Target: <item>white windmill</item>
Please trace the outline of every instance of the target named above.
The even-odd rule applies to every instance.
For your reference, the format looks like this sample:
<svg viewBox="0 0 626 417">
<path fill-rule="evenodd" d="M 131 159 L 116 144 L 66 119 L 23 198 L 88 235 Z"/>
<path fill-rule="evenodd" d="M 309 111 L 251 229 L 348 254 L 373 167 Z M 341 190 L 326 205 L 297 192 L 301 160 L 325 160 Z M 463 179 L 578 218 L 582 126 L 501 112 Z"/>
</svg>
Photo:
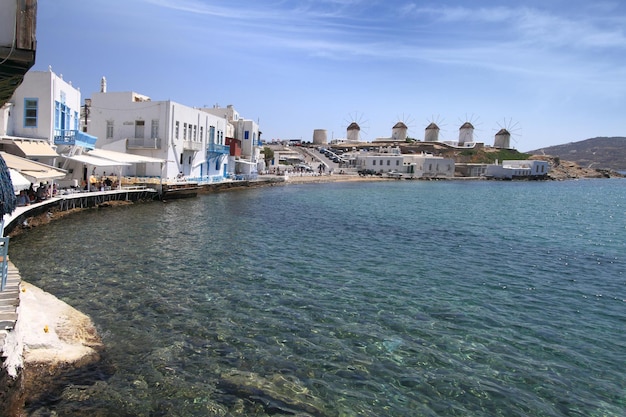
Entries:
<svg viewBox="0 0 626 417">
<path fill-rule="evenodd" d="M 466 116 L 465 122 L 463 122 L 459 129 L 459 133 L 458 146 L 461 147 L 465 146 L 466 143 L 470 143 L 474 142 L 474 135 L 475 127 L 474 125 L 478 123 L 478 118 L 474 118 L 473 115 L 469 120 Z"/>
<path fill-rule="evenodd" d="M 404 113 L 402 118 L 397 117 L 398 121 L 393 125 L 392 130 L 391 138 L 393 141 L 404 142 L 407 140 L 409 134 L 410 126 L 414 123 L 414 119 L 409 116 L 405 117 Z"/>
<path fill-rule="evenodd" d="M 425 129 L 424 140 L 426 142 L 439 142 L 439 139 L 441 128 L 444 124 L 443 123 L 443 119 L 438 116 L 436 118 L 433 116 L 428 120 L 429 122 Z"/>
<path fill-rule="evenodd" d="M 348 118 L 345 121 L 347 125 L 346 130 L 346 136 L 347 142 L 360 142 L 361 138 L 361 133 L 367 134 L 368 121 L 364 117 L 363 113 L 354 112 L 354 114 L 349 114 Z"/>
<path fill-rule="evenodd" d="M 494 138 L 494 148 L 511 149 L 511 139 L 512 135 L 517 136 L 521 135 L 521 128 L 518 122 L 514 122 L 510 117 L 509 120 L 505 118 L 502 124 L 497 122 L 499 129 Z"/>
</svg>

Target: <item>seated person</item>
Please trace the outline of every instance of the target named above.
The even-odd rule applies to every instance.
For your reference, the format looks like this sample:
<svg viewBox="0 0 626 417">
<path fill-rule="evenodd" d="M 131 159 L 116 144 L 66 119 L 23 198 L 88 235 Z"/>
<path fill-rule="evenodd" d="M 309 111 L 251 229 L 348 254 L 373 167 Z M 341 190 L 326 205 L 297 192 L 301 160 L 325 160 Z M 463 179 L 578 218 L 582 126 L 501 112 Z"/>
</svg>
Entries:
<svg viewBox="0 0 626 417">
<path fill-rule="evenodd" d="M 26 190 L 22 190 L 18 196 L 17 197 L 17 206 L 26 206 L 30 204 L 30 199 Z"/>
<path fill-rule="evenodd" d="M 36 196 L 37 202 L 39 202 L 45 200 L 47 197 L 47 187 L 42 183 L 39 184 L 41 185 L 37 188 L 36 192 Z"/>
</svg>

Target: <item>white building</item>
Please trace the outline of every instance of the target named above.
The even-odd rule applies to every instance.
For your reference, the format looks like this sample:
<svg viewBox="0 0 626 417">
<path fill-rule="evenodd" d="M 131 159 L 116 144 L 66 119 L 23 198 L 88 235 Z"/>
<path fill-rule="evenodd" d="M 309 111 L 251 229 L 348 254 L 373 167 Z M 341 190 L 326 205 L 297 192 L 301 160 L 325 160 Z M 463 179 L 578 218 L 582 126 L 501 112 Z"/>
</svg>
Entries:
<svg viewBox="0 0 626 417">
<path fill-rule="evenodd" d="M 216 105 L 211 108 L 203 108 L 200 110 L 218 117 L 223 117 L 232 127 L 232 131 L 227 132 L 228 143 L 231 143 L 231 161 L 234 166 L 232 173 L 249 177 L 255 177 L 262 163 L 260 153 L 262 147 L 261 136 L 258 123 L 250 119 L 242 118 L 232 105 L 228 105 L 224 108 Z"/>
<path fill-rule="evenodd" d="M 95 138 L 90 138 L 79 131 L 79 123 L 81 95 L 80 91 L 51 70 L 45 71 L 30 71 L 25 74 L 23 83 L 16 89 L 12 97 L 0 110 L 0 147 L 6 152 L 48 164 L 53 165 L 60 159 L 57 151 L 62 152 L 69 146 L 74 145 L 77 140 L 93 144 Z"/>
<path fill-rule="evenodd" d="M 30 71 L 25 74 L 23 82 L 15 91 L 13 95 L 0 109 L 0 150 L 17 156 L 60 168 L 65 166 L 65 160 L 59 156 L 76 148 L 94 149 L 96 138 L 79 131 L 81 92 L 50 69 L 47 71 Z M 59 179 L 65 176 L 63 172 L 58 170 L 51 170 L 48 178 L 23 172 L 21 173 L 35 183 L 48 180 Z"/>
<path fill-rule="evenodd" d="M 527 178 L 545 178 L 550 170 L 548 161 L 532 160 L 504 160 L 501 165 L 496 164 L 488 166 L 484 175 L 489 178 L 502 179 Z"/>
<path fill-rule="evenodd" d="M 225 118 L 216 116 L 207 112 L 168 100 L 164 101 L 153 101 L 147 96 L 132 92 L 107 92 L 104 82 L 100 92 L 91 95 L 90 120 L 87 131 L 98 138 L 96 148 L 163 160 L 163 163 L 150 162 L 138 163 L 125 167 L 123 175 L 146 177 L 160 177 L 166 180 L 172 180 L 181 174 L 189 179 L 205 182 L 222 180 L 229 172 L 228 162 L 229 148 L 225 143 L 227 133 L 231 128 Z"/>
<path fill-rule="evenodd" d="M 453 159 L 427 154 L 401 154 L 399 148 L 392 148 L 390 149 L 382 149 L 382 152 L 377 152 L 358 154 L 356 158 L 356 165 L 359 170 L 367 170 L 383 174 L 401 174 L 406 178 L 454 178 L 455 164 Z"/>
</svg>

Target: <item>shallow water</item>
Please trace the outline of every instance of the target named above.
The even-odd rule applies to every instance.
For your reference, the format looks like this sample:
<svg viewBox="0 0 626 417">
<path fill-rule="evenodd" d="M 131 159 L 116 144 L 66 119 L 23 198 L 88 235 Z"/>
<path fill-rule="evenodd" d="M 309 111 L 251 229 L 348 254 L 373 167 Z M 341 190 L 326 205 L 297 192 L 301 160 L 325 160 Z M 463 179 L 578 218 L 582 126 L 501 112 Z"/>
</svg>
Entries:
<svg viewBox="0 0 626 417">
<path fill-rule="evenodd" d="M 107 347 L 103 364 L 71 377 L 67 385 L 40 403 L 29 405 L 29 414 L 158 416 L 225 415 L 417 416 L 621 416 L 626 408 L 626 340 L 624 336 L 626 297 L 626 180 L 592 180 L 564 182 L 429 182 L 413 181 L 290 185 L 201 196 L 194 199 L 83 212 L 11 240 L 10 255 L 24 278 L 93 317 Z"/>
</svg>

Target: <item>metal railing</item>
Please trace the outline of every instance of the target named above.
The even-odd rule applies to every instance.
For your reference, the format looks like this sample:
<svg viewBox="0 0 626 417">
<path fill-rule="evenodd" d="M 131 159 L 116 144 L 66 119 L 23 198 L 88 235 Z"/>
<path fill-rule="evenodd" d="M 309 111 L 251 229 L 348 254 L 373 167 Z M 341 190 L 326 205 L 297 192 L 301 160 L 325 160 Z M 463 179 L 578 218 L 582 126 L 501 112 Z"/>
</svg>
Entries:
<svg viewBox="0 0 626 417">
<path fill-rule="evenodd" d="M 126 149 L 161 149 L 162 146 L 162 142 L 161 138 L 127 138 Z"/>
<path fill-rule="evenodd" d="M 199 151 L 202 150 L 202 144 L 201 142 L 197 142 L 186 140 L 188 141 L 183 141 L 183 150 Z"/>
<path fill-rule="evenodd" d="M 8 255 L 9 237 L 2 237 L 0 240 L 0 256 L 2 260 L 1 267 L 0 291 L 4 291 L 7 283 L 8 271 Z"/>
<path fill-rule="evenodd" d="M 210 142 L 207 149 L 208 153 L 221 154 L 227 155 L 230 154 L 230 146 L 226 145 L 216 144 L 212 142 Z"/>
<path fill-rule="evenodd" d="M 88 149 L 94 149 L 97 137 L 88 134 L 78 130 L 62 129 L 54 129 L 54 145 L 64 145 L 71 146 L 76 145 L 81 146 Z"/>
</svg>

